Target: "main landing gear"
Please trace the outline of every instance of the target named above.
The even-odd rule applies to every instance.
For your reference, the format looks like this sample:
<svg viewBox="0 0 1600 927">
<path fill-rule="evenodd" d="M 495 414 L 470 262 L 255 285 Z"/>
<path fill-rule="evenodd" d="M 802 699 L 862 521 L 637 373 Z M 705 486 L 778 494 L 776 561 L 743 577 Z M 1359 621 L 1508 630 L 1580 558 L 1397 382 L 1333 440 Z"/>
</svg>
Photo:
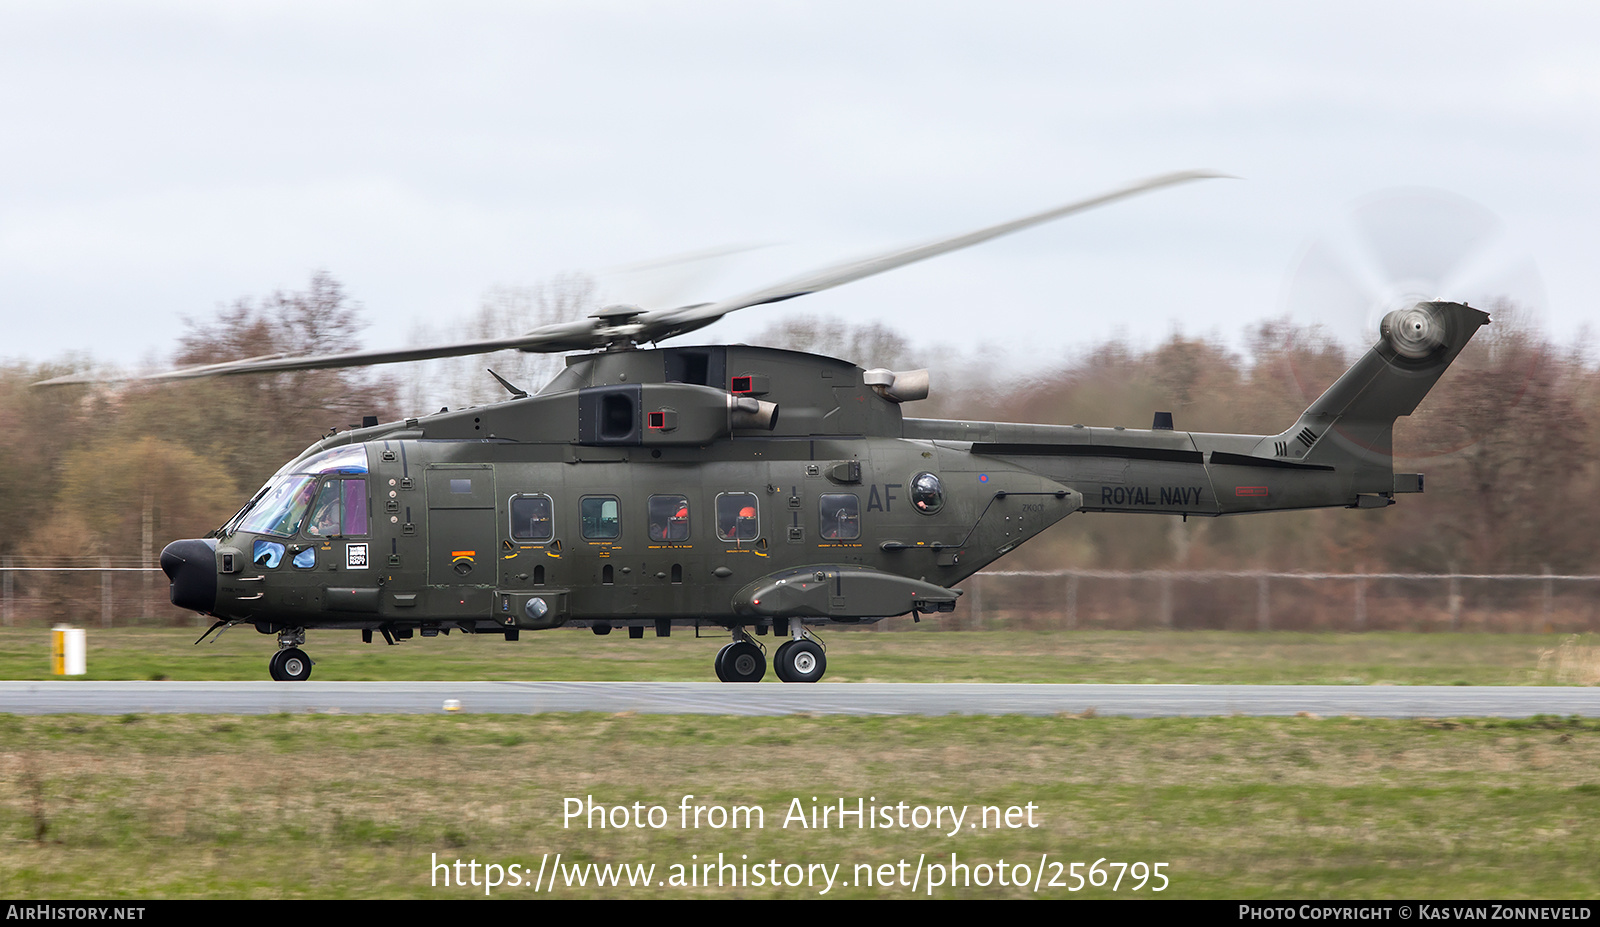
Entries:
<svg viewBox="0 0 1600 927">
<path fill-rule="evenodd" d="M 809 639 L 790 640 L 779 646 L 774 655 L 774 670 L 779 679 L 785 682 L 815 682 L 821 679 L 826 669 L 825 652 L 817 641 Z"/>
<path fill-rule="evenodd" d="M 719 651 L 714 664 L 717 677 L 724 682 L 758 682 L 764 677 L 766 669 L 766 658 L 760 646 L 747 638 L 743 638 L 726 645 Z M 735 634 L 743 634 L 742 629 L 738 629 Z"/>
<path fill-rule="evenodd" d="M 303 628 L 286 628 L 279 631 L 279 651 L 269 660 L 269 674 L 274 681 L 304 681 L 309 679 L 314 664 L 299 646 L 305 644 L 305 633 Z"/>
<path fill-rule="evenodd" d="M 781 644 L 774 653 L 773 662 L 776 675 L 783 682 L 818 682 L 826 671 L 825 648 L 804 627 L 800 619 L 790 619 L 790 639 Z M 758 682 L 765 676 L 766 662 L 764 651 L 742 627 L 732 629 L 735 640 L 718 651 L 714 666 L 717 676 L 723 682 Z"/>
</svg>

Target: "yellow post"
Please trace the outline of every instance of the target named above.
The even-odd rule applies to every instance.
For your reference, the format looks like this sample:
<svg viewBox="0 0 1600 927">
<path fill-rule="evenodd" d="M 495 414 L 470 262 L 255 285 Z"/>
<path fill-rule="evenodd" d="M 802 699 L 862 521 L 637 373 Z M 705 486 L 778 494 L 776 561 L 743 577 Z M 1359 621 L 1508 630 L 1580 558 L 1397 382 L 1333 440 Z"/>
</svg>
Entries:
<svg viewBox="0 0 1600 927">
<path fill-rule="evenodd" d="M 57 675 L 82 675 L 86 673 L 86 630 L 59 626 L 52 628 L 52 674 Z"/>
</svg>

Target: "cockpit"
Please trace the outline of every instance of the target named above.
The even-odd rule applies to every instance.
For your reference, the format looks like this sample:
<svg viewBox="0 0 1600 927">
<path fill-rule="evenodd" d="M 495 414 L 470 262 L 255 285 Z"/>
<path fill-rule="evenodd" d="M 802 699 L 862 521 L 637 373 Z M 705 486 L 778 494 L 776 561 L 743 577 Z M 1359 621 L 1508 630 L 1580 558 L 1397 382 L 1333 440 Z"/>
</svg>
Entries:
<svg viewBox="0 0 1600 927">
<path fill-rule="evenodd" d="M 311 538 L 364 535 L 368 533 L 367 478 L 369 467 L 366 446 L 357 444 L 331 449 L 288 465 L 273 476 L 251 504 L 234 517 L 224 533 L 239 531 L 287 538 L 302 534 Z"/>
</svg>

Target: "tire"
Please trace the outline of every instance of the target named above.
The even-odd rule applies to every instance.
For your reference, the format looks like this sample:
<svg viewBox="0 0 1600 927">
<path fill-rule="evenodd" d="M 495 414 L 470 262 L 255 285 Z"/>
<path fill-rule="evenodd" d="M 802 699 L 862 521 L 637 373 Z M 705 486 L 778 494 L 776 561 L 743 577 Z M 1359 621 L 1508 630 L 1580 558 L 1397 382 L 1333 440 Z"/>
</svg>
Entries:
<svg viewBox="0 0 1600 927">
<path fill-rule="evenodd" d="M 714 661 L 714 670 L 719 681 L 726 682 L 730 681 L 725 673 L 724 661 L 729 649 L 734 645 L 730 643 L 719 650 Z"/>
<path fill-rule="evenodd" d="M 304 681 L 309 679 L 313 665 L 309 657 L 302 651 L 297 648 L 290 648 L 281 652 L 274 658 L 277 665 L 279 681 Z"/>
<path fill-rule="evenodd" d="M 793 640 L 788 640 L 778 646 L 773 656 L 773 667 L 775 674 L 779 680 L 785 683 L 795 681 L 790 678 L 787 657 L 788 653 L 797 642 Z"/>
<path fill-rule="evenodd" d="M 759 682 L 766 673 L 766 659 L 760 648 L 747 641 L 738 641 L 725 648 L 721 664 L 724 681 L 731 682 Z"/>
<path fill-rule="evenodd" d="M 780 678 L 787 682 L 812 683 L 819 681 L 826 672 L 826 660 L 824 652 L 820 645 L 810 640 L 791 641 L 791 645 L 779 651 L 780 667 L 777 671 Z"/>
</svg>

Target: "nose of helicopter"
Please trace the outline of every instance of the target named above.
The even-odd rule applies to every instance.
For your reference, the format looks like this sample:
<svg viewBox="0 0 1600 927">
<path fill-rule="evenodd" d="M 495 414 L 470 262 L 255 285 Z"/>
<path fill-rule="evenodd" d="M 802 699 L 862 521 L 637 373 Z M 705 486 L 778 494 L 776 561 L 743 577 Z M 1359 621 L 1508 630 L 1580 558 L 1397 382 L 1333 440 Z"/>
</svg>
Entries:
<svg viewBox="0 0 1600 927">
<path fill-rule="evenodd" d="M 217 591 L 217 577 L 214 539 L 184 539 L 172 542 L 163 549 L 160 559 L 160 566 L 170 580 L 170 599 L 175 606 L 208 614 L 215 606 Z"/>
</svg>

